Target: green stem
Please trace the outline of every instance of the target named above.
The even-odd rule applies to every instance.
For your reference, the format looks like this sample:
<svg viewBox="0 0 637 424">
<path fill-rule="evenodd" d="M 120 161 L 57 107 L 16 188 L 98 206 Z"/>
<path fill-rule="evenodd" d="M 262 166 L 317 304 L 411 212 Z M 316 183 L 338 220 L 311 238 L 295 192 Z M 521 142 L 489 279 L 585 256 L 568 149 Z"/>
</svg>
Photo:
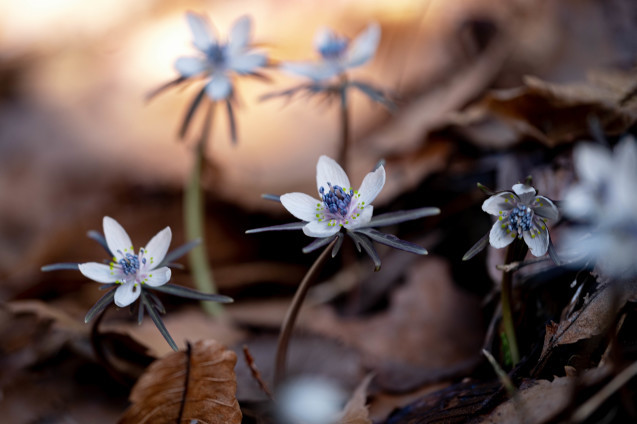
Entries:
<svg viewBox="0 0 637 424">
<path fill-rule="evenodd" d="M 274 383 L 276 388 L 284 377 L 289 343 L 290 337 L 296 321 L 297 316 L 311 284 L 316 279 L 318 272 L 329 257 L 331 256 L 333 247 L 338 240 L 336 237 L 332 242 L 330 242 L 308 271 L 298 287 L 291 304 L 287 312 L 282 325 L 278 341 L 275 366 Z"/>
<path fill-rule="evenodd" d="M 513 272 L 508 272 L 505 270 L 502 275 L 501 299 L 502 315 L 502 322 L 507 340 L 511 357 L 513 367 L 519 362 L 520 358 L 515 329 L 512 307 L 512 280 Z M 519 256 L 525 257 L 526 249 L 517 249 L 519 242 L 515 240 L 507 248 L 505 263 L 508 264 L 518 260 Z"/>
<path fill-rule="evenodd" d="M 189 262 L 195 285 L 200 292 L 216 294 L 217 292 L 212 272 L 209 264 L 204 235 L 205 209 L 201 181 L 202 173 L 205 162 L 205 148 L 211 128 L 214 114 L 215 102 L 210 102 L 200 140 L 197 144 L 190 178 L 187 185 L 184 197 L 184 212 L 186 236 L 188 241 L 199 239 L 201 243 L 189 252 Z M 223 312 L 223 308 L 218 302 L 201 302 L 202 306 L 210 315 L 218 316 Z"/>
<path fill-rule="evenodd" d="M 341 77 L 340 102 L 340 116 L 341 132 L 340 136 L 341 141 L 338 159 L 339 162 L 345 171 L 347 171 L 347 160 L 350 141 L 349 118 L 349 113 L 347 95 L 347 77 L 344 73 Z"/>
</svg>

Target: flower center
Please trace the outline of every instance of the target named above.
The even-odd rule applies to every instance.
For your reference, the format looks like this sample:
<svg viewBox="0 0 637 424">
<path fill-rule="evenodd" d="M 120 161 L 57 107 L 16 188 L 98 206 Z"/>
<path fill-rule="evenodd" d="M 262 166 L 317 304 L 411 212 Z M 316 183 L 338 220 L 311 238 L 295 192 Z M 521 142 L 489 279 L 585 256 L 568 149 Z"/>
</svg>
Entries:
<svg viewBox="0 0 637 424">
<path fill-rule="evenodd" d="M 340 57 L 341 55 L 346 49 L 348 45 L 348 39 L 344 37 L 333 36 L 325 43 L 319 47 L 319 52 L 323 58 L 328 59 L 334 59 Z"/>
<path fill-rule="evenodd" d="M 509 222 L 508 229 L 512 232 L 516 232 L 520 234 L 524 231 L 528 231 L 532 229 L 532 224 L 533 212 L 531 208 L 525 205 L 518 205 L 512 209 L 509 215 Z"/>
<path fill-rule="evenodd" d="M 213 66 L 218 67 L 223 66 L 226 61 L 226 46 L 222 45 L 214 44 L 208 49 L 207 53 L 207 57 L 209 61 Z"/>
<path fill-rule="evenodd" d="M 124 258 L 121 259 L 117 262 L 120 264 L 125 275 L 135 274 L 139 270 L 140 264 L 138 256 L 134 255 L 130 253 L 126 253 Z"/>
<path fill-rule="evenodd" d="M 341 187 L 337 185 L 333 186 L 328 182 L 329 191 L 325 191 L 324 187 L 320 186 L 319 192 L 322 196 L 323 203 L 329 212 L 334 215 L 339 214 L 343 217 L 346 217 L 352 198 L 354 195 L 354 190 L 350 189 L 348 193 Z"/>
</svg>

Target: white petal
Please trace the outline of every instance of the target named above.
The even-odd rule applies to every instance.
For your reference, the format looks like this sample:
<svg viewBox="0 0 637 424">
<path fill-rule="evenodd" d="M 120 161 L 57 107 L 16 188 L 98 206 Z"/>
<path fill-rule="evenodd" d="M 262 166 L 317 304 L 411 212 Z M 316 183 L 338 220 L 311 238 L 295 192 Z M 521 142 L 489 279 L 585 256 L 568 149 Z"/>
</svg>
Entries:
<svg viewBox="0 0 637 424">
<path fill-rule="evenodd" d="M 385 183 L 386 174 L 383 166 L 381 166 L 374 171 L 367 174 L 362 183 L 359 190 L 360 197 L 358 199 L 358 204 L 364 206 L 370 205 L 381 191 Z"/>
<path fill-rule="evenodd" d="M 259 53 L 252 53 L 248 54 L 241 54 L 230 56 L 228 59 L 228 68 L 240 74 L 245 74 L 254 72 L 257 68 L 265 66 L 267 62 L 267 58 L 265 54 Z"/>
<path fill-rule="evenodd" d="M 193 43 L 195 47 L 205 53 L 212 45 L 216 44 L 216 38 L 213 34 L 209 20 L 205 16 L 197 14 L 193 12 L 187 12 L 186 17 L 193 35 Z"/>
<path fill-rule="evenodd" d="M 337 233 L 340 229 L 339 225 L 332 226 L 328 226 L 328 223 L 326 221 L 320 222 L 316 221 L 312 221 L 307 224 L 303 229 L 304 234 L 310 237 L 321 238 L 328 237 Z"/>
<path fill-rule="evenodd" d="M 536 195 L 536 189 L 531 186 L 524 184 L 515 184 L 512 188 L 516 195 L 519 196 L 521 202 L 527 205 L 531 202 Z"/>
<path fill-rule="evenodd" d="M 637 209 L 637 195 L 635 195 L 635 186 L 637 183 L 637 144 L 633 138 L 629 136 L 625 136 L 616 146 L 614 152 L 614 170 L 609 179 L 607 188 L 613 196 L 609 200 L 614 209 L 624 211 L 633 211 Z"/>
<path fill-rule="evenodd" d="M 144 281 L 144 284 L 154 287 L 160 286 L 166 283 L 170 280 L 171 276 L 171 269 L 167 267 L 164 267 L 150 271 L 147 277 Z"/>
<path fill-rule="evenodd" d="M 320 51 L 324 49 L 328 45 L 329 45 L 334 38 L 338 37 L 333 30 L 327 27 L 321 27 L 316 31 L 314 38 L 313 43 L 315 50 Z"/>
<path fill-rule="evenodd" d="M 352 229 L 356 228 L 368 223 L 371 219 L 373 214 L 373 206 L 366 206 L 357 218 L 349 220 L 350 224 L 344 225 L 347 228 Z"/>
<path fill-rule="evenodd" d="M 114 301 L 117 306 L 121 307 L 125 307 L 131 304 L 136 301 L 139 297 L 141 293 L 141 285 L 133 280 L 129 282 L 122 284 L 116 289 L 114 297 Z"/>
<path fill-rule="evenodd" d="M 580 181 L 593 184 L 599 184 L 613 172 L 613 162 L 609 150 L 600 145 L 589 143 L 581 143 L 574 148 L 573 157 L 575 169 Z"/>
<path fill-rule="evenodd" d="M 150 261 L 150 266 L 159 264 L 164 258 L 171 242 L 172 235 L 170 227 L 166 227 L 158 233 L 146 244 L 144 257 Z"/>
<path fill-rule="evenodd" d="M 251 32 L 251 27 L 252 25 L 250 17 L 247 15 L 237 19 L 230 30 L 228 42 L 228 48 L 231 54 L 240 52 L 246 48 L 249 44 Z"/>
<path fill-rule="evenodd" d="M 202 59 L 197 57 L 179 57 L 176 61 L 174 65 L 175 68 L 180 75 L 187 78 L 197 75 L 205 71 L 207 66 L 206 62 Z"/>
<path fill-rule="evenodd" d="M 533 209 L 534 213 L 540 217 L 545 218 L 551 221 L 557 221 L 559 218 L 559 210 L 551 200 L 543 196 L 536 196 L 536 197 L 533 203 Z"/>
<path fill-rule="evenodd" d="M 370 60 L 374 55 L 378 46 L 381 34 L 381 30 L 379 24 L 373 23 L 368 26 L 366 30 L 359 35 L 352 43 L 347 53 L 346 66 L 349 68 L 356 67 L 364 64 Z"/>
<path fill-rule="evenodd" d="M 82 274 L 87 277 L 91 279 L 100 283 L 113 283 L 117 281 L 121 275 L 122 271 L 118 268 L 111 269 L 109 265 L 93 262 L 87 263 L 79 264 L 79 269 Z"/>
<path fill-rule="evenodd" d="M 337 185 L 345 189 L 349 189 L 351 186 L 348 178 L 345 172 L 339 164 L 328 156 L 322 155 L 318 160 L 316 169 L 317 173 L 316 179 L 318 191 L 322 186 L 327 190 L 329 189 L 327 184 L 328 182 L 332 184 L 332 186 Z"/>
<path fill-rule="evenodd" d="M 284 62 L 280 67 L 281 70 L 297 75 L 307 77 L 315 81 L 325 80 L 333 77 L 343 72 L 344 69 L 336 61 L 321 61 L 317 62 Z"/>
<path fill-rule="evenodd" d="M 511 192 L 506 191 L 504 192 L 498 193 L 490 197 L 484 201 L 482 206 L 482 210 L 492 215 L 499 216 L 501 212 L 509 211 L 514 207 L 518 200 L 516 196 Z"/>
<path fill-rule="evenodd" d="M 534 228 L 539 230 L 539 233 L 535 232 L 532 235 L 530 231 L 524 231 L 523 236 L 524 240 L 528 246 L 532 254 L 537 257 L 545 255 L 548 249 L 549 243 L 549 236 L 548 229 L 539 227 L 534 224 Z"/>
<path fill-rule="evenodd" d="M 222 100 L 227 98 L 231 94 L 232 90 L 232 85 L 227 75 L 222 73 L 218 73 L 213 75 L 210 81 L 206 86 L 206 92 L 209 97 L 213 100 Z"/>
<path fill-rule="evenodd" d="M 120 224 L 115 220 L 107 216 L 103 217 L 103 225 L 104 235 L 108 246 L 111 252 L 118 260 L 124 258 L 126 253 L 134 254 L 132 243 L 129 236 Z"/>
<path fill-rule="evenodd" d="M 502 224 L 500 221 L 496 221 L 493 226 L 490 232 L 489 237 L 489 241 L 491 245 L 495 248 L 502 248 L 508 246 L 514 239 L 516 235 L 512 233 L 507 234 L 506 228 L 502 228 Z"/>
<path fill-rule="evenodd" d="M 317 220 L 316 214 L 318 213 L 317 209 L 323 209 L 324 207 L 323 202 L 303 193 L 294 192 L 296 193 L 288 193 L 281 196 L 280 200 L 284 207 L 293 215 L 297 218 L 303 221 L 308 221 L 306 222 Z"/>
</svg>

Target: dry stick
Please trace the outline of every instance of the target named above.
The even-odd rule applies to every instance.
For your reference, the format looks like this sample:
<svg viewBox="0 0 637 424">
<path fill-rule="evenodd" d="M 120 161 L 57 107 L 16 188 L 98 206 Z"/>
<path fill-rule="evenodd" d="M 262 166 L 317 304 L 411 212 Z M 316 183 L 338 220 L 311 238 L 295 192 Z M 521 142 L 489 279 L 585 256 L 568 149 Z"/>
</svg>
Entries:
<svg viewBox="0 0 637 424">
<path fill-rule="evenodd" d="M 204 219 L 205 213 L 201 180 L 205 157 L 205 147 L 211 128 L 214 115 L 215 102 L 211 101 L 206 116 L 200 139 L 197 143 L 192 171 L 184 196 L 184 213 L 186 236 L 189 241 L 200 239 L 201 243 L 189 252 L 189 261 L 195 285 L 199 291 L 206 293 L 217 293 L 212 272 L 209 265 L 204 236 Z M 217 316 L 223 312 L 223 308 L 218 302 L 201 302 L 202 306 L 209 314 Z"/>
<path fill-rule="evenodd" d="M 637 375 L 637 362 L 634 362 L 617 375 L 604 387 L 576 410 L 571 417 L 570 422 L 577 423 L 584 421 L 606 401 L 611 396 L 618 390 L 626 384 Z"/>
<path fill-rule="evenodd" d="M 255 362 L 254 358 L 250 352 L 247 345 L 243 345 L 243 351 L 246 362 L 251 372 L 252 376 L 257 382 L 263 392 L 267 395 L 270 400 L 274 401 L 274 397 L 271 391 L 266 383 L 262 378 L 261 374 L 258 369 Z"/>
<path fill-rule="evenodd" d="M 512 272 L 503 271 L 502 278 L 501 298 L 502 314 L 502 319 L 504 330 L 507 340 L 513 366 L 515 366 L 520 360 L 513 318 L 511 301 L 512 301 Z M 507 248 L 506 258 L 505 263 L 511 263 L 515 256 L 513 247 L 516 243 L 512 243 Z"/>
<path fill-rule="evenodd" d="M 282 325 L 278 341 L 275 366 L 274 384 L 277 388 L 284 375 L 288 348 L 291 334 L 295 324 L 297 316 L 311 284 L 318 276 L 318 272 L 326 261 L 331 256 L 332 248 L 339 238 L 335 238 L 332 242 L 330 242 L 308 271 L 301 282 L 295 294 L 291 304 L 287 312 Z"/>
<path fill-rule="evenodd" d="M 345 171 L 347 172 L 347 160 L 350 141 L 349 130 L 349 114 L 347 96 L 347 77 L 344 73 L 341 77 L 340 96 L 340 105 L 341 141 L 340 149 L 338 158 L 340 163 Z"/>
</svg>

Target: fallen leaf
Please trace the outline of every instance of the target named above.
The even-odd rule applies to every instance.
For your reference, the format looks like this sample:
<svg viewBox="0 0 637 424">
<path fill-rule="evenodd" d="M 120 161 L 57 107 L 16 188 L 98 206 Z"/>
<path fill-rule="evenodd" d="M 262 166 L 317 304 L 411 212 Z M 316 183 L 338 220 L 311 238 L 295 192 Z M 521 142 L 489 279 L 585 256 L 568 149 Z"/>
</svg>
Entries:
<svg viewBox="0 0 637 424">
<path fill-rule="evenodd" d="M 126 424 L 193 422 L 203 422 L 211 424 L 241 424 L 242 415 L 235 395 L 237 386 L 234 369 L 237 359 L 236 354 L 214 340 L 203 340 L 189 346 L 187 350 L 170 354 L 152 364 L 133 388 L 130 395 L 131 405 L 125 412 L 119 423 Z"/>
<path fill-rule="evenodd" d="M 367 389 L 374 375 L 370 374 L 362 381 L 355 391 L 353 395 L 344 408 L 342 417 L 338 420 L 339 424 L 371 424 L 372 422 L 369 416 L 369 412 L 366 403 L 367 393 Z"/>
</svg>

